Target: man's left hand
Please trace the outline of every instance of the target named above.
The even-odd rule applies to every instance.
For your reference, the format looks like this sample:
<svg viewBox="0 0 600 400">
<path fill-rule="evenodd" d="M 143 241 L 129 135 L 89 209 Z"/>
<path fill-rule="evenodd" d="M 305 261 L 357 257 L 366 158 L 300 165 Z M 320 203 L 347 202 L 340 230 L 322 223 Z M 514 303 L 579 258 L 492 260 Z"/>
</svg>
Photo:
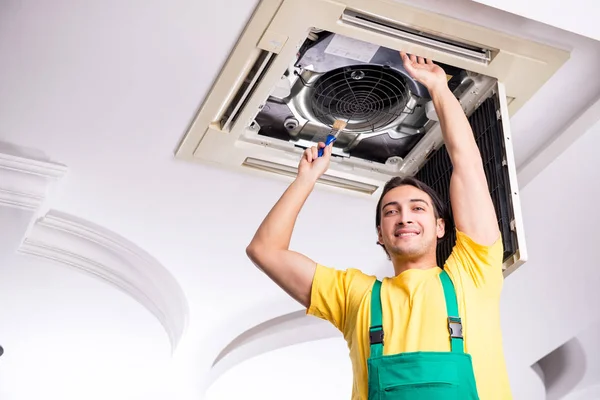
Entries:
<svg viewBox="0 0 600 400">
<path fill-rule="evenodd" d="M 424 85 L 430 92 L 438 90 L 442 88 L 447 88 L 447 77 L 445 71 L 439 66 L 433 63 L 430 59 L 426 59 L 412 55 L 408 56 L 403 50 L 400 54 L 402 58 L 404 67 L 411 77 Z"/>
</svg>

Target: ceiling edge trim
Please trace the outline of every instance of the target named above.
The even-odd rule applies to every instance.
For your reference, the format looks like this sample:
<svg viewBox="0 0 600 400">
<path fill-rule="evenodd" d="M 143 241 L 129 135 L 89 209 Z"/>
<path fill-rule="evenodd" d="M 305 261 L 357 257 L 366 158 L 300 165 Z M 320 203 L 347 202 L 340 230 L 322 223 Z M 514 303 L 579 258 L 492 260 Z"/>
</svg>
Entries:
<svg viewBox="0 0 600 400">
<path fill-rule="evenodd" d="M 275 317 L 251 327 L 230 341 L 219 353 L 213 362 L 207 384 L 206 390 L 221 376 L 230 369 L 251 358 L 282 348 L 308 342 L 332 338 L 339 338 L 339 331 L 328 322 L 321 319 L 306 315 L 305 310 L 299 310 Z"/>
<path fill-rule="evenodd" d="M 13 170 L 18 172 L 36 175 L 48 178 L 60 178 L 66 171 L 66 166 L 61 164 L 46 161 L 42 161 L 30 158 L 26 158 L 13 155 L 0 153 L 0 168 Z"/>
<path fill-rule="evenodd" d="M 4 153 L 0 153 L 0 205 L 34 211 L 42 205 L 51 184 L 64 176 L 67 172 L 67 167 L 61 164 L 22 157 Z"/>
<path fill-rule="evenodd" d="M 557 348 L 547 354 L 534 364 L 539 367 L 542 377 L 548 399 L 561 399 L 572 391 L 583 379 L 586 373 L 588 366 L 588 362 L 586 352 L 578 337 L 573 337 Z"/>
<path fill-rule="evenodd" d="M 189 315 L 189 309 L 186 296 L 176 280 L 167 269 L 143 249 L 118 234 L 83 219 L 61 212 L 52 210 L 43 217 L 37 220 L 18 250 L 20 254 L 42 258 L 72 268 L 108 283 L 127 294 L 143 306 L 156 317 L 166 332 L 170 341 L 172 352 L 174 352 L 187 327 Z"/>
</svg>

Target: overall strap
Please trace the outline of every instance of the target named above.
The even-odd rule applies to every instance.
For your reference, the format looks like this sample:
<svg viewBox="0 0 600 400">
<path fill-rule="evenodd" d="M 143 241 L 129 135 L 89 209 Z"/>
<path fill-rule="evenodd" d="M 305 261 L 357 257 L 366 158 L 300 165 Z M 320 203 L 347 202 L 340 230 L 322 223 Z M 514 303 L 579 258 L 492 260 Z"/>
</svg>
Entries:
<svg viewBox="0 0 600 400">
<path fill-rule="evenodd" d="M 382 311 L 380 294 L 381 288 L 381 282 L 376 279 L 373 284 L 371 296 L 371 321 L 369 330 L 370 346 L 370 357 L 375 357 L 383 355 L 383 337 L 384 335 L 382 323 Z"/>
<path fill-rule="evenodd" d="M 457 353 L 464 353 L 464 344 L 461 319 L 459 315 L 458 306 L 455 290 L 453 283 L 446 271 L 444 269 L 439 276 L 443 287 L 445 299 L 448 318 L 448 325 L 451 342 L 451 351 Z"/>
</svg>

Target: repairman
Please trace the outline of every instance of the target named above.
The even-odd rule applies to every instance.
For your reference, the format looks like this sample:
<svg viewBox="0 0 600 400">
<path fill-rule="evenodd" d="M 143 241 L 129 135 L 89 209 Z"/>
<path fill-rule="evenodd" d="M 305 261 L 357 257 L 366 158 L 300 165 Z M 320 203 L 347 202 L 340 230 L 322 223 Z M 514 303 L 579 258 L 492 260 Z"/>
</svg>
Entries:
<svg viewBox="0 0 600 400">
<path fill-rule="evenodd" d="M 340 270 L 324 266 L 288 248 L 298 214 L 318 180 L 328 168 L 333 147 L 322 143 L 305 151 L 300 162 L 297 176 L 266 217 L 247 248 L 248 257 L 276 283 L 307 309 L 307 313 L 329 321 L 341 331 L 348 344 L 353 370 L 353 399 L 461 399 L 512 399 L 504 358 L 500 323 L 499 304 L 503 281 L 502 267 L 503 245 L 480 154 L 470 125 L 460 104 L 448 87 L 446 75 L 442 68 L 431 61 L 401 52 L 404 66 L 408 74 L 428 89 L 441 126 L 444 142 L 453 166 L 450 185 L 450 198 L 457 239 L 452 253 L 441 268 L 436 261 L 436 244 L 446 233 L 445 206 L 432 188 L 413 178 L 393 178 L 384 187 L 376 209 L 377 240 L 392 261 L 395 275 L 381 281 L 356 269 Z M 318 156 L 318 149 L 324 149 L 322 158 Z"/>
</svg>

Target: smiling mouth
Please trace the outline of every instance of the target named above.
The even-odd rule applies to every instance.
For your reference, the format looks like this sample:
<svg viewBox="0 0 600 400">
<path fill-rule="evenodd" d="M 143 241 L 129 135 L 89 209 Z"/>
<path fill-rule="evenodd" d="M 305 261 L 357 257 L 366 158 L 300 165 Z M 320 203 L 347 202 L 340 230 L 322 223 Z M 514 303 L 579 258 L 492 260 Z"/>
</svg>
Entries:
<svg viewBox="0 0 600 400">
<path fill-rule="evenodd" d="M 395 236 L 398 237 L 407 237 L 416 236 L 419 234 L 416 232 L 398 232 L 400 233 L 395 233 Z"/>
</svg>

